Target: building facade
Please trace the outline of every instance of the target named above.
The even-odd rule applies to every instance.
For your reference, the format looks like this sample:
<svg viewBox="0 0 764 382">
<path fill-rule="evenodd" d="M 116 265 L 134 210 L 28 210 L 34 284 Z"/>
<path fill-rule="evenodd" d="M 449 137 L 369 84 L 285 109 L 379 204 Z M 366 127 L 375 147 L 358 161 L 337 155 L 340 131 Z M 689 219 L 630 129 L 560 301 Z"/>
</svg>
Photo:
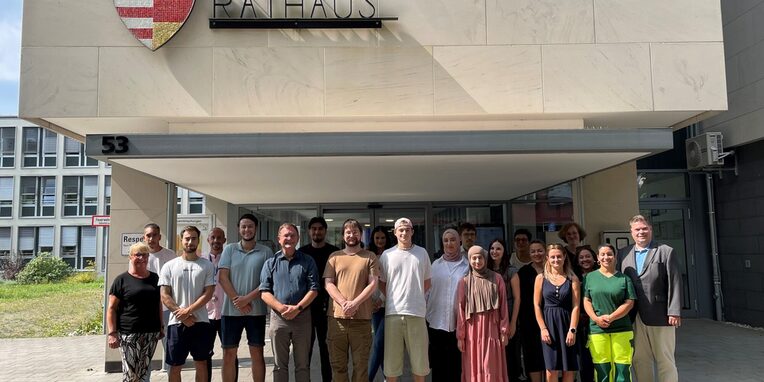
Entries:
<svg viewBox="0 0 764 382">
<path fill-rule="evenodd" d="M 764 1 L 748 2 L 721 2 L 726 61 L 729 110 L 700 123 L 701 132 L 722 132 L 725 151 L 734 151 L 734 155 L 726 157 L 723 171 L 712 173 L 714 184 L 714 200 L 718 225 L 720 279 L 723 295 L 725 320 L 764 327 L 764 223 L 764 176 L 761 170 L 764 159 L 764 81 L 764 69 L 761 64 L 764 54 L 764 26 L 757 21 L 764 15 Z"/>
<path fill-rule="evenodd" d="M 47 252 L 60 257 L 76 270 L 88 268 L 100 270 L 104 264 L 107 232 L 105 228 L 92 226 L 92 215 L 109 215 L 111 203 L 111 170 L 109 165 L 86 156 L 84 146 L 81 142 L 16 118 L 6 117 L 0 119 L 0 145 L 2 151 L 0 161 L 0 257 L 18 256 L 21 261 L 27 262 L 40 253 Z"/>
<path fill-rule="evenodd" d="M 14 117 L 0 117 L 0 258 L 17 257 L 24 264 L 40 253 L 47 252 L 59 257 L 76 269 L 92 269 L 101 272 L 105 271 L 109 226 L 94 226 L 92 216 L 109 216 L 111 212 L 111 165 L 86 156 L 84 146 L 81 142 Z M 205 213 L 204 196 L 190 190 L 178 188 L 176 210 L 181 219 L 192 219 Z"/>
<path fill-rule="evenodd" d="M 153 5 L 172 1 L 116 1 L 120 7 L 139 6 L 145 10 L 115 10 L 111 2 L 44 0 L 24 3 L 19 116 L 86 144 L 87 155 L 112 163 L 112 219 L 107 282 L 126 266 L 118 236 L 139 231 L 148 220 L 173 225 L 174 186 L 182 186 L 205 196 L 205 214 L 234 240 L 237 216 L 250 210 L 261 217 L 259 240 L 273 244 L 277 224 L 287 220 L 303 227 L 311 216 L 324 215 L 336 229 L 346 217 L 356 217 L 370 229 L 405 215 L 415 221 L 415 241 L 433 253 L 439 248 L 439 233 L 446 226 L 465 221 L 477 223 L 481 237 L 508 236 L 518 227 L 530 227 L 536 237 L 552 241 L 560 225 L 575 219 L 589 232 L 588 243 L 597 245 L 608 232 L 623 235 L 627 220 L 640 209 L 636 160 L 674 148 L 673 132 L 728 108 L 720 5 L 718 0 L 565 1 L 513 0 L 486 1 L 392 0 L 338 2 L 343 8 L 316 14 L 314 1 L 291 7 L 282 2 L 232 2 L 224 7 L 197 0 L 182 29 L 161 48 L 155 47 L 167 34 L 149 41 L 145 29 L 136 40 L 128 29 L 154 21 L 144 17 Z M 250 26 L 265 18 L 282 20 L 288 17 L 296 28 L 284 24 L 264 29 L 224 29 L 220 25 L 240 22 L 219 17 L 240 18 Z M 708 316 L 702 305 L 685 304 L 689 316 Z M 107 351 L 107 363 L 119 368 L 117 353 Z M 373 28 L 361 27 L 368 15 L 375 17 Z M 349 10 L 352 3 L 350 21 L 336 21 Z"/>
</svg>

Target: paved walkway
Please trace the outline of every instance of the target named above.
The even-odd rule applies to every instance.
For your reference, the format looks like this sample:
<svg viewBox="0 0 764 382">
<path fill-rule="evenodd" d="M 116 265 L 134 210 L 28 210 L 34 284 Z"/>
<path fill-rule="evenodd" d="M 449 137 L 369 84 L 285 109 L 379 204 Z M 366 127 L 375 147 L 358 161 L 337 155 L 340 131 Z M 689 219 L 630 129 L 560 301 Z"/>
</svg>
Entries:
<svg viewBox="0 0 764 382">
<path fill-rule="evenodd" d="M 764 381 L 764 372 L 759 369 L 764 363 L 764 330 L 747 328 L 706 320 L 684 320 L 683 325 L 679 331 L 677 359 L 681 381 L 717 381 L 756 382 Z M 43 381 L 70 381 L 117 382 L 121 380 L 121 373 L 103 373 L 105 336 L 86 336 L 42 339 L 0 339 L 0 382 Z M 156 371 L 151 374 L 154 382 L 167 381 L 167 373 Z M 314 358 L 312 370 L 312 381 L 320 381 L 319 368 Z M 240 372 L 240 381 L 252 380 L 250 371 L 243 367 Z M 183 371 L 184 381 L 193 381 L 193 372 L 189 369 Z M 220 381 L 219 358 L 213 373 L 214 381 Z M 266 347 L 266 363 L 272 362 L 269 343 Z M 271 369 L 269 365 L 266 380 L 271 381 Z M 248 354 L 243 347 L 239 354 Z"/>
</svg>

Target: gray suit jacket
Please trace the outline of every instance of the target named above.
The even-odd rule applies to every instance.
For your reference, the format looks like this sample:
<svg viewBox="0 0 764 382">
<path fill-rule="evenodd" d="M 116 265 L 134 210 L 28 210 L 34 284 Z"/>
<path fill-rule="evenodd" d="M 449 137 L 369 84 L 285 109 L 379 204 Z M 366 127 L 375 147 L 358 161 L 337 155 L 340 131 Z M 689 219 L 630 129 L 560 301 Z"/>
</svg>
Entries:
<svg viewBox="0 0 764 382">
<path fill-rule="evenodd" d="M 682 275 L 673 248 L 652 241 L 642 269 L 637 271 L 634 249 L 634 244 L 619 251 L 619 267 L 621 271 L 632 279 L 637 296 L 636 307 L 633 312 L 637 311 L 644 324 L 651 326 L 668 326 L 668 315 L 680 316 L 682 307 L 682 294 L 683 290 Z"/>
</svg>

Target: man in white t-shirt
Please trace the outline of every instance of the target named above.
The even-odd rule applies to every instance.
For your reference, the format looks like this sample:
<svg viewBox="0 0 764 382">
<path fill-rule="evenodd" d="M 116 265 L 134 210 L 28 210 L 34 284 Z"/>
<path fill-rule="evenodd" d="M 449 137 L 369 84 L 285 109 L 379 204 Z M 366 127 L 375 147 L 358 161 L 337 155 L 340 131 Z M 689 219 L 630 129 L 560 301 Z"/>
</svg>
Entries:
<svg viewBox="0 0 764 382">
<path fill-rule="evenodd" d="M 150 250 L 148 267 L 149 271 L 159 274 L 163 265 L 169 261 L 177 257 L 175 251 L 162 247 L 160 241 L 162 237 L 159 226 L 155 223 L 149 223 L 144 226 L 144 232 L 143 241 L 148 245 Z"/>
<path fill-rule="evenodd" d="M 154 222 L 145 224 L 143 240 L 150 250 L 148 265 L 148 270 L 159 275 L 161 274 L 161 269 L 165 263 L 177 257 L 175 251 L 161 246 L 160 241 L 162 237 L 159 226 Z M 167 331 L 167 326 L 169 319 L 170 313 L 167 307 L 163 306 L 163 320 L 165 327 L 165 334 Z M 169 365 L 163 362 L 162 371 L 169 369 Z M 166 346 L 166 337 L 162 338 L 163 348 Z M 166 353 L 163 357 L 166 362 Z"/>
<path fill-rule="evenodd" d="M 394 232 L 398 242 L 397 246 L 387 250 L 380 256 L 380 288 L 386 295 L 385 327 L 384 372 L 387 381 L 394 382 L 403 374 L 403 355 L 405 346 L 409 354 L 412 373 L 416 382 L 423 382 L 430 371 L 428 356 L 428 337 L 425 319 L 426 311 L 425 293 L 430 289 L 431 268 L 430 259 L 425 249 L 412 243 L 413 226 L 409 218 L 400 218 L 395 222 Z"/>
<path fill-rule="evenodd" d="M 181 381 L 181 370 L 190 352 L 194 360 L 197 381 L 207 381 L 207 360 L 214 344 L 215 332 L 209 322 L 206 305 L 213 296 L 215 285 L 213 264 L 208 260 L 199 257 L 196 253 L 199 243 L 200 232 L 195 226 L 187 226 L 182 229 L 182 240 L 183 252 L 181 256 L 167 262 L 162 268 L 159 279 L 159 283 L 162 302 L 171 312 L 167 331 L 166 354 L 166 362 L 170 365 L 169 382 Z"/>
</svg>

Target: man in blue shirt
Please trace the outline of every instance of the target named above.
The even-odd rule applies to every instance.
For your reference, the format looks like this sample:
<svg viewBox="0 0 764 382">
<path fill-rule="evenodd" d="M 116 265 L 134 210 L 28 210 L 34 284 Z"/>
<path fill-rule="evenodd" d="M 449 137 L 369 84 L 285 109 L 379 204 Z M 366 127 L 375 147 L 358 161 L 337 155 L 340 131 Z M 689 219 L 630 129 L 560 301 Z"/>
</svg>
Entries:
<svg viewBox="0 0 764 382">
<path fill-rule="evenodd" d="M 296 245 L 300 242 L 297 227 L 290 223 L 284 223 L 278 229 L 278 239 L 281 249 L 273 258 L 267 260 L 262 270 L 260 287 L 261 299 L 272 309 L 270 317 L 270 335 L 274 357 L 274 382 L 289 382 L 289 347 L 292 346 L 294 351 L 295 377 L 296 382 L 310 382 L 310 363 L 309 358 L 312 324 L 309 306 L 318 293 L 319 285 L 319 276 L 315 261 L 309 256 L 297 250 Z"/>
<path fill-rule="evenodd" d="M 636 215 L 629 221 L 631 234 L 636 244 L 625 248 L 620 253 L 620 271 L 632 279 L 637 297 L 634 322 L 634 345 L 633 368 L 636 380 L 640 382 L 678 382 L 678 374 L 675 361 L 675 331 L 681 324 L 682 294 L 683 288 L 682 275 L 674 249 L 669 246 L 653 241 L 652 225 L 644 216 Z"/>
</svg>

